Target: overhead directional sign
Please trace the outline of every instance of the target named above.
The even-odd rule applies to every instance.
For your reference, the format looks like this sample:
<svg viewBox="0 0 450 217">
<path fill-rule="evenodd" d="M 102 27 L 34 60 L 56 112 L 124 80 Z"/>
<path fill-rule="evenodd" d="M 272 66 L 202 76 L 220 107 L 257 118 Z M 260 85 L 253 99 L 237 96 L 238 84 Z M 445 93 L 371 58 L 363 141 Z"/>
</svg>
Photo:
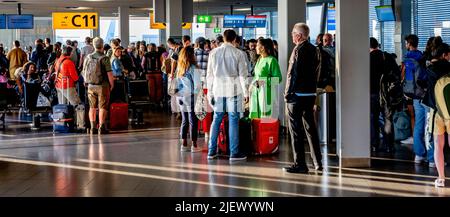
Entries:
<svg viewBox="0 0 450 217">
<path fill-rule="evenodd" d="M 153 29 L 166 29 L 166 23 L 156 23 L 154 19 L 154 15 L 152 11 L 150 14 L 150 28 Z M 182 28 L 185 29 L 191 29 L 192 27 L 192 23 L 182 23 Z"/>
<path fill-rule="evenodd" d="M 245 21 L 245 28 L 265 28 L 266 26 L 266 22 L 267 16 L 265 15 L 252 15 L 254 16 L 247 15 Z"/>
<path fill-rule="evenodd" d="M 244 28 L 245 21 L 246 17 L 245 15 L 224 15 L 224 19 L 223 28 Z"/>
<path fill-rule="evenodd" d="M 12 15 L 7 15 L 7 28 L 10 29 L 33 29 L 34 27 L 34 16 L 30 14 L 24 14 L 20 15 L 10 14 Z"/>
<path fill-rule="evenodd" d="M 60 13 L 53 13 L 52 15 L 53 25 L 53 29 L 98 29 L 99 21 L 98 13 L 82 13 L 84 12 L 76 13 L 62 12 Z"/>
<path fill-rule="evenodd" d="M 6 29 L 6 15 L 0 15 L 0 29 Z"/>
<path fill-rule="evenodd" d="M 208 15 L 197 15 L 197 23 L 211 23 L 212 21 L 212 16 Z"/>
</svg>

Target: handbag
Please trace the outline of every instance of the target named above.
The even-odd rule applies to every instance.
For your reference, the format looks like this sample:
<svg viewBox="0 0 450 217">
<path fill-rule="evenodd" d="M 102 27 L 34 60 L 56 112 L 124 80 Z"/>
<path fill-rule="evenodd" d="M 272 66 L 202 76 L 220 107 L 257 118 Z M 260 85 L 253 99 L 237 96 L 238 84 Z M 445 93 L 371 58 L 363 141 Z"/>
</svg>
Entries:
<svg viewBox="0 0 450 217">
<path fill-rule="evenodd" d="M 178 82 L 177 78 L 173 77 L 170 81 L 169 79 L 168 90 L 168 94 L 171 96 L 176 96 L 178 92 Z"/>
<path fill-rule="evenodd" d="M 200 91 L 197 97 L 195 105 L 195 113 L 197 117 L 200 121 L 204 120 L 207 114 L 207 98 L 204 93 L 203 91 Z"/>
</svg>

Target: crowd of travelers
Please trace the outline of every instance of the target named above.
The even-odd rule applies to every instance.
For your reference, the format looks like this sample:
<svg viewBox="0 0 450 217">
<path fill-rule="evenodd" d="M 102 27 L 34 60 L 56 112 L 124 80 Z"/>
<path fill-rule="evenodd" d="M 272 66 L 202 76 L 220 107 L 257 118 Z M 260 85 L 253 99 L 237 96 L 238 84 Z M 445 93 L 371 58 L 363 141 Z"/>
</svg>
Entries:
<svg viewBox="0 0 450 217">
<path fill-rule="evenodd" d="M 149 79 L 149 75 L 159 76 L 162 84 L 151 86 L 149 94 L 161 93 L 160 104 L 178 116 L 181 121 L 179 146 L 182 152 L 201 152 L 202 148 L 198 141 L 199 130 L 203 130 L 208 148 L 208 159 L 212 160 L 225 153 L 230 161 L 245 160 L 250 152 L 245 143 L 255 138 L 244 139 L 249 123 L 256 129 L 264 124 L 275 127 L 267 144 L 258 140 L 264 133 L 258 131 L 253 146 L 276 146 L 259 153 L 273 153 L 278 145 L 279 104 L 278 85 L 285 79 L 286 87 L 283 96 L 286 103 L 288 127 L 293 154 L 294 163 L 283 170 L 292 173 L 307 173 L 304 143 L 306 135 L 315 169 L 319 171 L 323 170 L 316 116 L 319 109 L 317 99 L 319 92 L 332 92 L 336 89 L 334 36 L 330 34 L 319 34 L 314 45 L 310 43 L 309 28 L 305 23 L 297 23 L 292 30 L 292 38 L 295 46 L 290 57 L 286 77 L 283 77 L 278 62 L 278 43 L 274 40 L 263 38 L 245 40 L 233 30 L 227 30 L 212 41 L 201 36 L 194 41 L 186 35 L 179 41 L 173 38 L 167 39 L 167 46 L 139 41 L 123 47 L 120 39 L 113 39 L 107 44 L 100 38 L 86 38 L 84 47 L 80 49 L 76 40 L 52 44 L 50 39 L 36 39 L 34 49 L 22 49 L 19 41 L 14 41 L 14 47 L 6 54 L 0 45 L 0 82 L 4 83 L 19 96 L 19 103 L 23 103 L 24 83 L 42 83 L 41 95 L 50 106 L 65 103 L 78 107 L 88 106 L 89 123 L 84 126 L 88 133 L 108 133 L 106 122 L 108 113 L 118 81 L 128 82 L 141 79 Z M 373 152 L 394 153 L 396 141 L 412 144 L 417 164 L 427 162 L 430 167 L 437 167 L 440 176 L 435 182 L 436 188 L 445 186 L 443 147 L 450 128 L 450 116 L 446 106 L 447 94 L 445 90 L 450 72 L 450 47 L 439 36 L 430 38 L 424 52 L 418 51 L 419 39 L 417 35 L 409 35 L 404 38 L 408 52 L 397 62 L 397 55 L 381 51 L 379 42 L 374 38 L 370 38 L 370 60 L 371 146 Z"/>
<path fill-rule="evenodd" d="M 371 75 L 371 111 L 372 149 L 376 152 L 386 152 L 391 153 L 395 151 L 394 145 L 397 140 L 404 144 L 412 144 L 416 164 L 428 163 L 429 168 L 437 168 L 439 175 L 435 182 L 436 187 L 445 187 L 444 160 L 444 145 L 450 128 L 446 100 L 448 103 L 448 89 L 445 89 L 448 84 L 447 78 L 450 72 L 450 46 L 444 42 L 440 36 L 432 37 L 428 39 L 425 51 L 418 51 L 419 39 L 418 35 L 409 35 L 404 38 L 407 51 L 399 65 L 396 60 L 396 56 L 380 50 L 380 45 L 375 38 L 370 38 L 370 57 L 371 63 L 370 67 Z"/>
</svg>

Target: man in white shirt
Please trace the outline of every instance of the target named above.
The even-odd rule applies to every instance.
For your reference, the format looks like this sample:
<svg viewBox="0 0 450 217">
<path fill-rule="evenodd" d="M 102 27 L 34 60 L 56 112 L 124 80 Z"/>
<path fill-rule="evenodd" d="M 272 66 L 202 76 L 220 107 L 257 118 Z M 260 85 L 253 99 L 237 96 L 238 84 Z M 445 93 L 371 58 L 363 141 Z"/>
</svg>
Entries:
<svg viewBox="0 0 450 217">
<path fill-rule="evenodd" d="M 207 76 L 208 98 L 214 110 L 214 117 L 210 132 L 208 159 L 213 159 L 217 158 L 217 140 L 221 123 L 225 112 L 228 112 L 229 126 L 230 161 L 241 160 L 245 160 L 246 156 L 239 150 L 239 121 L 240 115 L 243 111 L 242 104 L 242 99 L 248 103 L 248 92 L 246 86 L 246 81 L 248 74 L 247 58 L 245 53 L 233 46 L 233 43 L 237 36 L 235 30 L 225 30 L 224 35 L 225 43 L 210 52 L 207 70 Z"/>
</svg>

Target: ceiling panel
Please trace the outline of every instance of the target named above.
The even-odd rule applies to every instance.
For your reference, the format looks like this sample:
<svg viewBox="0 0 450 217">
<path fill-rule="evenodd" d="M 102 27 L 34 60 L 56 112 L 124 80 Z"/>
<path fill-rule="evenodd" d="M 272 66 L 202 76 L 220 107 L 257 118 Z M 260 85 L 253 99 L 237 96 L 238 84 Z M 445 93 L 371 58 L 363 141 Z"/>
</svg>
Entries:
<svg viewBox="0 0 450 217">
<path fill-rule="evenodd" d="M 51 12 L 76 11 L 95 11 L 99 12 L 101 16 L 117 16 L 117 11 L 119 6 L 130 6 L 130 13 L 135 16 L 148 16 L 149 9 L 152 8 L 152 0 L 22 0 L 12 3 L 7 3 L 2 0 L 0 0 L 0 14 L 5 13 L 17 13 L 17 3 L 22 3 L 22 13 L 24 14 L 28 13 L 37 16 L 51 16 Z M 277 0 L 249 0 L 245 1 L 227 0 L 194 0 L 194 13 L 197 14 L 201 13 L 216 14 L 225 14 L 230 13 L 230 5 L 233 5 L 236 14 L 243 13 L 251 13 L 248 10 L 242 11 L 241 10 L 250 8 L 253 4 L 255 13 L 276 10 Z M 71 9 L 66 7 L 81 7 L 81 9 Z"/>
</svg>

